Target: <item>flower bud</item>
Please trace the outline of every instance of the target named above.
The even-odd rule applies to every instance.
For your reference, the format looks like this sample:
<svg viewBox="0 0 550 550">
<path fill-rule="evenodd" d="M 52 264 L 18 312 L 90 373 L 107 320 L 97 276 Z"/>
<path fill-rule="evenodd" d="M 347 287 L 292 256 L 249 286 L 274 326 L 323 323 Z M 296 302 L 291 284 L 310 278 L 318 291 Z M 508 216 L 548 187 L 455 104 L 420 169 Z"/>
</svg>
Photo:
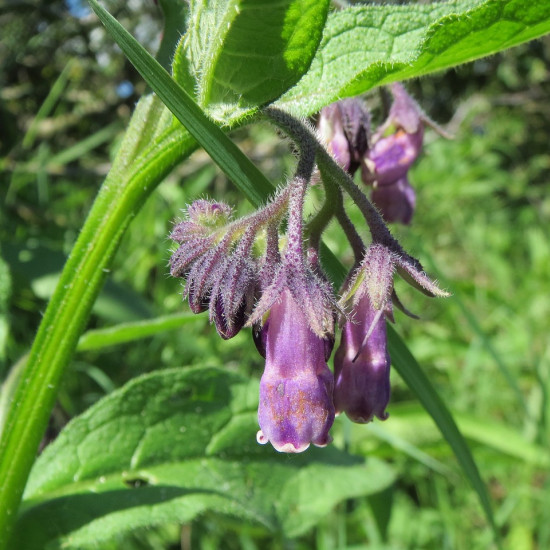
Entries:
<svg viewBox="0 0 550 550">
<path fill-rule="evenodd" d="M 390 396 L 390 358 L 387 351 L 386 322 L 382 310 L 376 310 L 370 302 L 368 295 L 364 295 L 355 309 L 353 319 L 345 322 L 341 343 L 336 353 L 334 363 L 335 373 L 334 406 L 337 414 L 344 412 L 354 423 L 369 423 L 375 416 L 384 421 L 388 416 L 386 409 Z"/>
<path fill-rule="evenodd" d="M 361 164 L 362 158 L 368 149 L 370 130 L 370 115 L 362 101 L 357 98 L 348 98 L 332 104 L 322 109 L 319 121 L 319 131 L 333 155 L 342 168 L 353 175 Z"/>
<path fill-rule="evenodd" d="M 203 226 L 207 228 L 216 229 L 220 228 L 227 224 L 232 214 L 232 208 L 228 205 L 224 203 L 215 201 L 210 201 L 203 199 L 197 199 L 187 208 L 187 214 L 190 220 L 194 223 Z"/>
<path fill-rule="evenodd" d="M 215 324 L 218 334 L 225 339 L 229 339 L 235 336 L 243 327 L 253 307 L 255 288 L 257 284 L 255 276 L 257 269 L 254 261 L 246 257 L 239 257 L 231 256 L 226 262 L 225 268 L 214 284 L 210 301 L 210 321 Z"/>
<path fill-rule="evenodd" d="M 393 102 L 387 119 L 378 129 L 373 137 L 373 145 L 364 158 L 362 169 L 362 178 L 365 183 L 373 186 L 372 201 L 379 209 L 386 222 L 410 223 L 415 208 L 415 194 L 407 179 L 408 170 L 421 153 L 424 134 L 424 123 L 431 123 L 414 100 L 408 94 L 401 84 L 395 82 L 392 86 Z"/>
<path fill-rule="evenodd" d="M 371 199 L 381 212 L 385 220 L 390 223 L 401 223 L 406 225 L 410 224 L 414 211 L 416 203 L 416 195 L 414 190 L 410 184 L 406 175 L 392 184 L 374 187 Z"/>
</svg>

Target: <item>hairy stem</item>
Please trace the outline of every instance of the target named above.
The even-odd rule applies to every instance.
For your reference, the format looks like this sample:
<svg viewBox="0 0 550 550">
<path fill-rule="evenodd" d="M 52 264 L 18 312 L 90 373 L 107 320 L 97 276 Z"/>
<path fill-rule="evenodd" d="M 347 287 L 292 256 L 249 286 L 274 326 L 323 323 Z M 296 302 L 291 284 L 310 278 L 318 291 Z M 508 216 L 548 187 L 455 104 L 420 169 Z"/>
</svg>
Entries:
<svg viewBox="0 0 550 550">
<path fill-rule="evenodd" d="M 343 202 L 343 198 L 340 191 L 340 199 L 335 209 L 335 215 L 347 238 L 352 248 L 355 262 L 353 270 L 361 261 L 363 257 L 365 249 L 364 243 L 351 220 L 346 213 Z"/>
<path fill-rule="evenodd" d="M 287 113 L 271 107 L 264 110 L 264 114 L 280 128 L 300 147 L 314 148 L 316 155 L 316 159 L 320 170 L 324 177 L 334 184 L 342 187 L 353 200 L 363 215 L 371 233 L 373 241 L 382 244 L 400 256 L 405 257 L 419 265 L 418 261 L 406 254 L 400 244 L 391 234 L 379 212 L 357 186 L 352 179 L 337 163 L 316 138 L 314 129 L 306 123 L 296 119 Z"/>
<path fill-rule="evenodd" d="M 19 383 L 13 394 L 11 407 L 7 414 L 0 441 L 0 549 L 9 548 L 10 533 L 28 476 L 54 404 L 62 376 L 70 360 L 125 230 L 146 199 L 172 168 L 196 147 L 196 143 L 183 128 L 173 126 L 156 139 L 153 147 L 145 147 L 140 138 L 155 126 L 157 108 L 154 103 L 150 108 L 137 109 L 118 156 L 94 203 L 66 265 L 41 323 Z"/>
</svg>

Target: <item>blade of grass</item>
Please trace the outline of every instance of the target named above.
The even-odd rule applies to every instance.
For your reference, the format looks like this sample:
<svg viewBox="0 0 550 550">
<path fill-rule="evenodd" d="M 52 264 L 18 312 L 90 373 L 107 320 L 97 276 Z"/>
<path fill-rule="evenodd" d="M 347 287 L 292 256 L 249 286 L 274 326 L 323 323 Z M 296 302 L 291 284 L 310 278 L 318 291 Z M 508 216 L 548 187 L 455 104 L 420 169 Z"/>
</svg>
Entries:
<svg viewBox="0 0 550 550">
<path fill-rule="evenodd" d="M 22 141 L 22 147 L 25 149 L 31 149 L 34 143 L 36 136 L 38 124 L 50 114 L 54 108 L 58 100 L 61 96 L 69 80 L 69 74 L 71 70 L 77 62 L 76 59 L 70 59 L 54 83 L 45 99 L 31 123 Z"/>
<path fill-rule="evenodd" d="M 518 402 L 526 416 L 530 416 L 530 411 L 516 379 L 505 362 L 495 348 L 478 321 L 476 317 L 461 298 L 459 293 L 454 292 L 451 284 L 448 278 L 436 267 L 434 259 L 429 252 L 422 246 L 422 255 L 431 272 L 436 273 L 443 286 L 451 293 L 452 299 L 457 305 L 462 312 L 471 328 L 487 352 L 494 361 L 496 365 L 514 393 Z"/>
<path fill-rule="evenodd" d="M 118 132 L 122 129 L 119 121 L 116 121 L 66 149 L 50 157 L 46 167 L 49 168 L 56 166 L 62 166 L 80 158 L 90 151 L 102 144 L 113 139 Z"/>
<path fill-rule="evenodd" d="M 392 364 L 406 383 L 416 395 L 423 406 L 433 419 L 452 449 L 459 463 L 467 478 L 479 497 L 480 502 L 495 535 L 496 541 L 500 548 L 500 539 L 494 518 L 491 505 L 487 491 L 467 443 L 458 428 L 451 414 L 407 347 L 392 327 L 388 324 L 388 338 L 390 345 L 390 352 Z"/>
<path fill-rule="evenodd" d="M 125 29 L 103 8 L 94 0 L 89 0 L 92 7 L 108 31 L 138 71 L 159 97 L 227 175 L 255 205 L 267 199 L 272 187 L 263 175 L 215 124 L 209 120 L 193 100 Z M 399 365 L 397 369 L 425 407 L 432 416 L 453 450 L 466 476 L 477 494 L 498 542 L 498 534 L 487 492 L 466 442 L 460 433 L 451 415 L 405 345 L 391 327 L 388 330 L 392 360 Z M 327 270 L 337 275 L 345 272 L 339 261 L 325 248 L 323 253 Z"/>
</svg>

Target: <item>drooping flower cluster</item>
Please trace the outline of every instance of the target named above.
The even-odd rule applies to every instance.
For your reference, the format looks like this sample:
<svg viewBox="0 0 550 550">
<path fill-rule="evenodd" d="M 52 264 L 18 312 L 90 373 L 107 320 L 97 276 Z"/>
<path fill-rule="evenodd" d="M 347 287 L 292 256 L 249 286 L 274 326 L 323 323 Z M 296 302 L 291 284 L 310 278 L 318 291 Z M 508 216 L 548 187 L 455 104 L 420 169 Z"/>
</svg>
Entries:
<svg viewBox="0 0 550 550">
<path fill-rule="evenodd" d="M 260 383 L 258 443 L 271 443 L 280 452 L 302 452 L 312 444 L 323 447 L 331 441 L 329 433 L 336 414 L 345 413 L 353 422 L 366 423 L 374 418 L 385 419 L 390 393 L 390 358 L 387 350 L 386 319 L 393 320 L 392 304 L 402 308 L 393 288 L 394 273 L 398 272 L 409 282 L 430 296 L 445 295 L 424 273 L 418 261 L 406 254 L 388 231 L 376 210 L 318 142 L 313 129 L 282 112 L 271 109 L 267 111 L 268 117 L 297 143 L 300 156 L 294 177 L 266 205 L 247 217 L 233 220 L 231 207 L 221 202 L 198 200 L 188 206 L 183 220 L 176 224 L 170 236 L 178 245 L 170 260 L 171 275 L 185 279 L 183 294 L 194 313 L 207 311 L 221 338 L 232 338 L 245 326 L 252 327 L 256 347 L 265 360 L 265 369 Z M 328 128 L 336 129 L 329 144 L 334 158 L 350 173 L 359 169 L 369 154 L 369 114 L 356 100 L 349 100 L 328 109 Z M 336 218 L 349 238 L 356 256 L 356 264 L 347 278 L 339 301 L 319 262 L 319 236 L 331 217 Z M 303 221 L 304 201 L 314 170 L 316 160 L 327 191 L 326 204 L 307 226 Z M 362 211 L 371 233 L 372 243 L 366 248 L 345 213 L 340 191 L 330 187 L 335 181 L 352 196 Z M 334 359 L 334 375 L 328 366 L 334 343 L 337 320 L 343 325 L 341 342 Z"/>
<path fill-rule="evenodd" d="M 391 86 L 393 100 L 387 120 L 370 136 L 370 116 L 364 104 L 356 99 L 346 99 L 324 108 L 321 113 L 319 129 L 336 159 L 344 169 L 353 175 L 360 165 L 362 181 L 372 187 L 371 199 L 381 212 L 387 222 L 410 224 L 416 203 L 416 196 L 408 178 L 408 171 L 421 153 L 424 135 L 424 126 L 428 124 L 444 136 L 448 135 L 427 117 L 418 105 L 398 82 Z M 357 135 L 369 137 L 368 141 L 353 139 Z M 350 125 L 347 121 L 353 116 L 356 126 Z M 357 125 L 364 126 L 360 130 Z M 348 159 L 355 159 L 353 163 Z"/>
</svg>

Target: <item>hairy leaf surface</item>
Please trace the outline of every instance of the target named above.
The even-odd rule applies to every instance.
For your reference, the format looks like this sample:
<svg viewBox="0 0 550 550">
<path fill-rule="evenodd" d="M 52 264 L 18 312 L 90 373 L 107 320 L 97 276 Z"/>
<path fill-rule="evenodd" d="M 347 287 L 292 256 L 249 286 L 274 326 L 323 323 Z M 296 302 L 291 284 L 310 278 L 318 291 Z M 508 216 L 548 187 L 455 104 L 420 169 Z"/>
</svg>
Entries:
<svg viewBox="0 0 550 550">
<path fill-rule="evenodd" d="M 87 548 L 136 528 L 171 522 L 185 522 L 206 511 L 212 511 L 246 519 L 291 536 L 301 534 L 326 515 L 340 500 L 380 491 L 391 484 L 394 478 L 391 468 L 380 461 L 355 457 L 331 447 L 322 450 L 312 449 L 302 455 L 281 455 L 269 446 L 259 446 L 255 439 L 258 384 L 233 373 L 213 368 L 193 368 L 162 371 L 136 379 L 102 400 L 68 425 L 55 442 L 46 449 L 35 465 L 26 491 L 24 506 L 17 528 L 19 547 L 30 550 L 52 544 L 70 548 Z"/>
<path fill-rule="evenodd" d="M 271 0 L 198 0 L 192 3 L 188 29 L 176 53 L 174 72 L 175 78 L 186 87 L 190 75 L 195 81 L 196 100 L 216 119 L 222 122 L 229 122 L 237 116 L 274 100 L 296 83 L 307 70 L 319 44 L 327 15 L 329 2 L 325 0 L 283 0 L 275 2 Z"/>
<path fill-rule="evenodd" d="M 341 98 L 362 93 L 376 86 L 423 75 L 477 59 L 533 39 L 550 32 L 550 3 L 546 1 L 518 0 L 455 0 L 444 3 L 370 6 L 354 7 L 332 13 L 328 19 L 320 46 L 308 72 L 299 83 L 278 101 L 277 105 L 297 115 L 310 115 L 326 105 Z"/>
</svg>

